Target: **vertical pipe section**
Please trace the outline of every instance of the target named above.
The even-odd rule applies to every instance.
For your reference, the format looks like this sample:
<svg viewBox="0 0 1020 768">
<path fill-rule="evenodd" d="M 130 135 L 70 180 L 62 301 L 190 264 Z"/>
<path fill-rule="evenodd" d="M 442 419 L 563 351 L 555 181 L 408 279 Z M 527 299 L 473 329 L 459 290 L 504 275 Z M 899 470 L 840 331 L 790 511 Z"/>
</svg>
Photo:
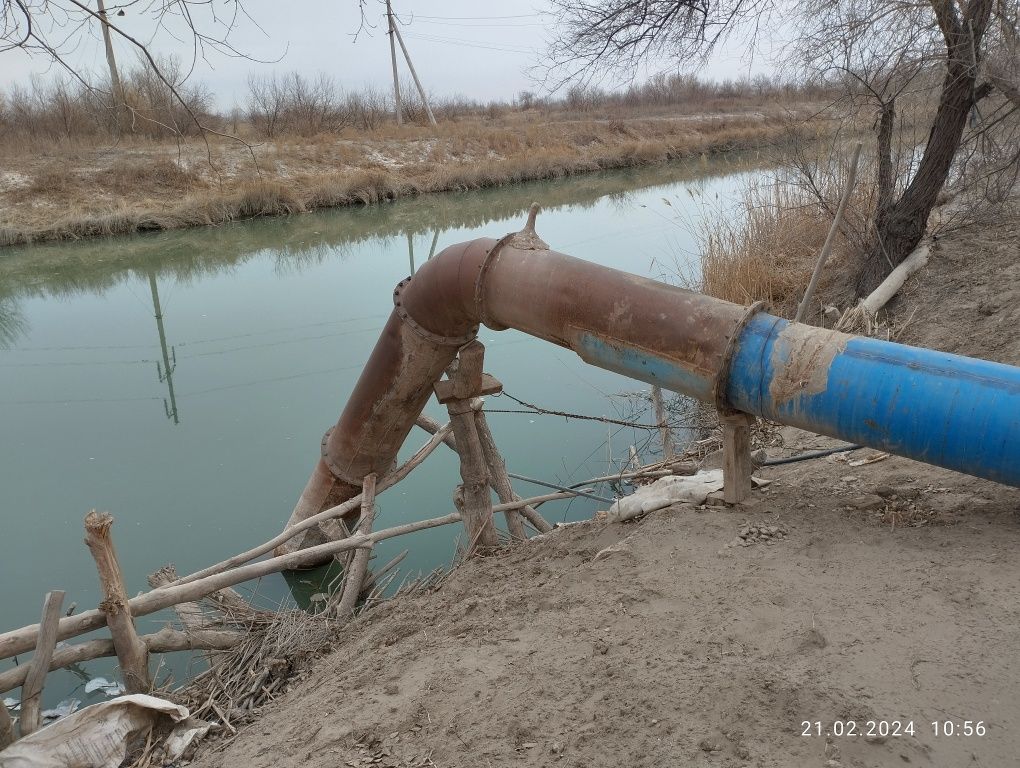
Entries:
<svg viewBox="0 0 1020 768">
<path fill-rule="evenodd" d="M 780 422 L 1020 488 L 1020 368 L 966 357 L 805 326 L 763 313 L 752 319 L 740 337 L 730 368 L 725 397 L 733 407 Z"/>
</svg>

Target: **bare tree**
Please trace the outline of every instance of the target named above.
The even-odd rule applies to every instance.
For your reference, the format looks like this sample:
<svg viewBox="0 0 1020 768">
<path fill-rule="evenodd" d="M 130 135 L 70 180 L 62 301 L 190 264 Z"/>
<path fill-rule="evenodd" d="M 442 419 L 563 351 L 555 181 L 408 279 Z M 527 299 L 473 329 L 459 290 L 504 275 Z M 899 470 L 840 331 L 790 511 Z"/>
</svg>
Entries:
<svg viewBox="0 0 1020 768">
<path fill-rule="evenodd" d="M 857 289 L 867 292 L 920 243 L 930 214 L 947 182 L 970 168 L 1001 180 L 1020 167 L 1015 127 L 1020 95 L 1017 85 L 1017 4 L 1008 0 L 795 0 L 784 12 L 785 23 L 800 30 L 794 49 L 804 70 L 836 78 L 845 93 L 840 105 L 875 109 L 877 195 L 869 237 L 862 251 Z M 730 34 L 748 32 L 753 40 L 775 7 L 770 0 L 552 0 L 559 18 L 558 32 L 551 45 L 547 82 L 554 86 L 607 74 L 633 73 L 640 64 L 685 66 Z M 921 127 L 917 140 L 910 140 L 906 128 Z M 900 108 L 906 100 L 914 106 L 905 119 Z M 930 110 L 919 96 L 934 95 Z"/>
<path fill-rule="evenodd" d="M 194 69 L 196 63 L 213 52 L 229 56 L 252 58 L 236 49 L 230 36 L 244 19 L 254 23 L 246 12 L 242 0 L 123 0 L 108 11 L 101 2 L 94 10 L 90 0 L 0 0 L 0 54 L 17 48 L 35 57 L 42 57 L 63 70 L 88 90 L 104 89 L 71 64 L 69 58 L 85 37 L 99 29 L 105 40 L 112 41 L 106 46 L 111 79 L 105 93 L 114 109 L 122 103 L 131 111 L 132 119 L 152 119 L 132 109 L 130 101 L 123 98 L 122 87 L 113 57 L 112 40 L 119 39 L 135 50 L 173 101 L 178 104 L 203 137 L 213 134 L 240 141 L 237 137 L 224 134 L 210 126 L 181 93 L 180 87 Z M 130 33 L 117 20 L 130 14 L 144 16 L 153 40 L 161 35 L 180 40 L 183 33 L 191 43 L 191 60 L 178 77 L 171 75 L 141 38 Z"/>
</svg>

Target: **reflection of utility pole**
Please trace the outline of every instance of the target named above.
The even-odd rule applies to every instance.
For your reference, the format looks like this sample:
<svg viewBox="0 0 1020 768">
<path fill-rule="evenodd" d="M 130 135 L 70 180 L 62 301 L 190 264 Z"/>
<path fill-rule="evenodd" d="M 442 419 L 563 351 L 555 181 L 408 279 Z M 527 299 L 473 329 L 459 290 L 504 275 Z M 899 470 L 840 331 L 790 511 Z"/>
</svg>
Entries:
<svg viewBox="0 0 1020 768">
<path fill-rule="evenodd" d="M 160 382 L 167 382 L 169 397 L 169 405 L 164 398 L 164 405 L 167 418 L 173 420 L 174 424 L 179 424 L 178 412 L 173 385 L 172 377 L 176 364 L 175 350 L 168 350 L 157 286 L 154 272 L 149 271 L 148 275 L 153 304 L 162 353 L 163 367 L 157 362 L 157 371 Z"/>
<path fill-rule="evenodd" d="M 429 252 L 428 259 L 429 260 L 433 257 L 437 244 L 440 233 L 438 229 L 434 231 L 434 235 Z"/>
<path fill-rule="evenodd" d="M 413 247 L 413 242 L 412 237 L 410 233 L 406 233 L 406 236 L 408 244 L 410 267 L 410 274 L 412 277 L 415 273 L 415 267 Z"/>
</svg>

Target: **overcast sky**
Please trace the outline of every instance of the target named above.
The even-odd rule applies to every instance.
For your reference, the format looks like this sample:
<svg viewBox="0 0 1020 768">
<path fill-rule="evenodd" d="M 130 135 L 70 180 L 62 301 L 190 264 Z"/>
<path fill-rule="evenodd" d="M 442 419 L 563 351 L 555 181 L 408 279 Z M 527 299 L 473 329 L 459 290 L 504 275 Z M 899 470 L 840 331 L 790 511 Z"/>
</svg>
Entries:
<svg viewBox="0 0 1020 768">
<path fill-rule="evenodd" d="M 198 61 L 194 76 L 210 85 L 221 107 L 244 101 L 249 72 L 296 71 L 309 74 L 326 71 L 338 79 L 345 88 L 356 89 L 366 85 L 390 88 L 391 76 L 388 40 L 385 34 L 384 2 L 368 0 L 367 18 L 374 28 L 365 28 L 355 41 L 352 34 L 359 28 L 358 0 L 301 0 L 248 0 L 243 4 L 254 21 L 240 20 L 231 39 L 238 50 L 268 62 L 261 63 L 210 52 L 207 61 Z M 394 0 L 394 9 L 404 23 L 401 30 L 423 83 L 429 91 L 440 96 L 461 94 L 477 100 L 509 99 L 522 90 L 538 90 L 527 71 L 541 59 L 552 21 L 545 0 L 502 0 L 498 3 L 475 0 Z M 129 32 L 155 41 L 151 48 L 160 53 L 172 53 L 191 60 L 191 41 L 175 28 L 153 35 L 152 21 L 129 6 L 125 17 L 111 17 Z M 752 62 L 738 43 L 717 52 L 701 73 L 715 80 L 770 70 L 760 58 Z M 54 70 L 43 56 L 31 58 L 19 50 L 0 54 L 0 87 L 27 80 L 32 73 L 45 74 Z M 80 73 L 101 77 L 106 65 L 97 24 L 67 58 Z M 122 69 L 137 58 L 128 43 L 116 39 L 115 47 Z M 402 78 L 409 76 L 401 60 Z M 114 9 L 116 0 L 107 0 L 107 6 Z"/>
</svg>

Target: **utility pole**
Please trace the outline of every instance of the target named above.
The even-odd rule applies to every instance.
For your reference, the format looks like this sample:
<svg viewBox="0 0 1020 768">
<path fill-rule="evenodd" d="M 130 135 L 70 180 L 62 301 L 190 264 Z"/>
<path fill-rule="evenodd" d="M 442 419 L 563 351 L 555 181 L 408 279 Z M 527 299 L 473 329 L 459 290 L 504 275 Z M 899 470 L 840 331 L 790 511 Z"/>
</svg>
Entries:
<svg viewBox="0 0 1020 768">
<path fill-rule="evenodd" d="M 397 66 L 395 42 L 395 26 L 391 4 L 391 0 L 386 0 L 386 9 L 388 24 L 388 34 L 390 38 L 391 57 L 396 113 L 396 121 L 398 126 L 403 125 L 402 108 L 398 75 L 397 70 Z"/>
<path fill-rule="evenodd" d="M 169 405 L 165 399 L 164 402 L 167 418 L 172 419 L 175 425 L 179 423 L 178 411 L 175 396 L 172 376 L 176 365 L 175 350 L 173 354 L 173 361 L 171 365 L 171 356 L 168 350 L 160 302 L 154 273 L 150 270 L 148 275 L 154 310 L 163 359 L 163 370 L 157 362 L 157 371 L 160 381 L 167 383 L 169 396 Z"/>
<path fill-rule="evenodd" d="M 436 127 L 436 121 L 430 106 L 428 99 L 419 79 L 399 30 L 391 20 L 391 29 L 395 34 L 401 48 L 415 84 L 421 98 L 431 125 Z M 389 7 L 389 0 L 386 1 Z"/>
<path fill-rule="evenodd" d="M 112 43 L 110 27 L 107 19 L 107 15 L 104 0 L 97 0 L 98 10 L 98 14 L 101 19 L 101 25 L 105 48 L 106 57 L 110 73 L 111 87 L 115 101 L 120 103 L 124 102 L 124 96 L 116 62 Z"/>
</svg>

